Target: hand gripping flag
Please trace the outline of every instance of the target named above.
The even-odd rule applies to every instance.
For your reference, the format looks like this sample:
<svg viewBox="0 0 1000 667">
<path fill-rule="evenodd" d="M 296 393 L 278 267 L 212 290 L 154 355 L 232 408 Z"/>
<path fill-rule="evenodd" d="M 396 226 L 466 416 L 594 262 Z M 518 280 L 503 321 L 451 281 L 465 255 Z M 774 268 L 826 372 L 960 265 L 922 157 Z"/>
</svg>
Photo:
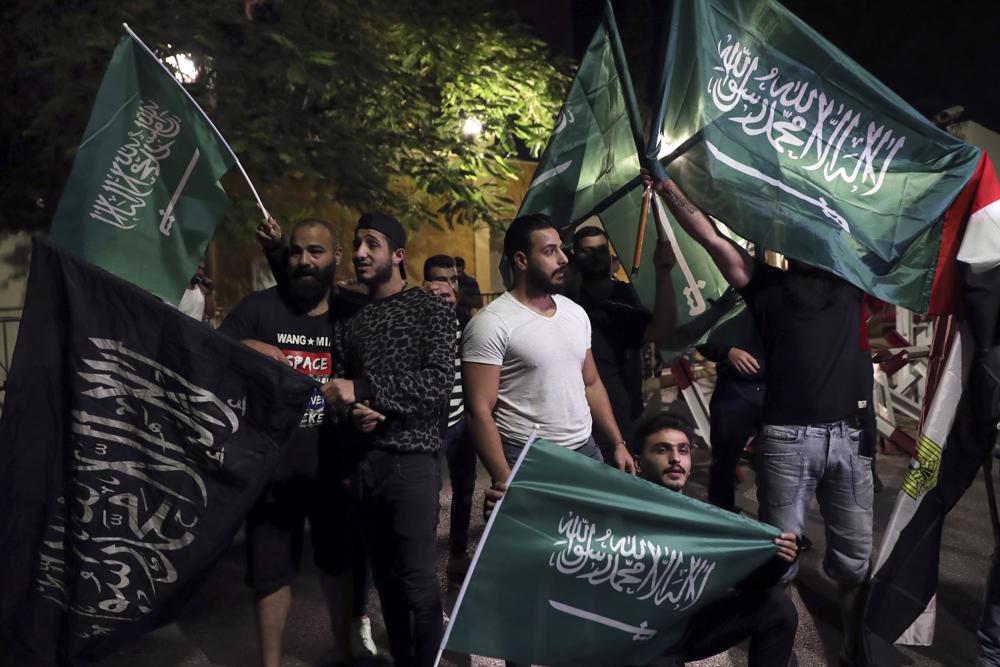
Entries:
<svg viewBox="0 0 1000 667">
<path fill-rule="evenodd" d="M 219 180 L 238 160 L 201 109 L 132 31 L 115 48 L 51 227 L 51 242 L 173 303 L 177 304 L 229 202 Z"/>
<path fill-rule="evenodd" d="M 947 312 L 954 303 L 931 300 L 936 283 L 954 282 L 955 262 L 941 261 L 960 234 L 965 208 L 957 200 L 976 172 L 982 152 L 939 129 L 850 58 L 773 0 L 695 0 L 674 3 L 666 57 L 662 105 L 653 123 L 661 135 L 646 154 L 649 161 L 659 161 L 700 208 L 757 244 L 831 271 L 881 299 L 917 311 Z"/>
<path fill-rule="evenodd" d="M 607 2 L 603 18 L 584 55 L 518 214 L 543 213 L 550 215 L 558 227 L 564 228 L 594 217 L 599 218 L 624 266 L 634 265 L 636 230 L 642 208 L 643 190 L 639 177 L 640 156 L 645 150 L 635 95 L 611 5 Z M 703 340 L 709 331 L 740 301 L 736 292 L 730 289 L 706 252 L 675 225 L 658 199 L 654 197 L 655 215 L 647 216 L 645 236 L 652 238 L 659 232 L 672 244 L 678 263 L 670 275 L 678 306 L 676 331 L 660 348 L 668 360 Z M 651 310 L 654 302 L 653 243 L 643 244 L 639 270 L 631 276 L 631 285 L 643 306 Z M 657 216 L 665 225 L 657 231 Z"/>
<path fill-rule="evenodd" d="M 72 256 L 37 241 L 33 251 L 25 309 L 7 385 L 0 438 L 0 629 L 46 664 L 83 665 L 112 652 L 128 640 L 171 619 L 201 576 L 228 546 L 276 464 L 306 408 L 315 382 L 221 335 L 140 290 Z"/>
<path fill-rule="evenodd" d="M 648 663 L 681 642 L 687 621 L 704 606 L 723 597 L 750 574 L 776 557 L 775 528 L 733 514 L 617 470 L 548 442 L 536 441 L 526 447 L 508 480 L 509 488 L 491 516 L 463 586 L 442 643 L 442 649 L 537 664 L 587 666 Z"/>
</svg>

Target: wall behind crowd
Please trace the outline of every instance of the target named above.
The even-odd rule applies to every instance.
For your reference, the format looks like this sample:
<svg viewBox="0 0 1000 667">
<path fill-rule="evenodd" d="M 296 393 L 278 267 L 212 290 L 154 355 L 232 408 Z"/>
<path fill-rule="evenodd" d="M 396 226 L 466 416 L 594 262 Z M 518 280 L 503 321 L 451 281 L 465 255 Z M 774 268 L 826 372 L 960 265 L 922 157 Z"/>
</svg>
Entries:
<svg viewBox="0 0 1000 667">
<path fill-rule="evenodd" d="M 489 228 L 485 225 L 456 225 L 450 229 L 443 216 L 438 218 L 436 227 L 426 223 L 416 230 L 411 230 L 407 246 L 406 267 L 410 285 L 422 282 L 422 267 L 426 258 L 437 253 L 465 257 L 467 272 L 475 277 L 484 293 L 502 292 L 504 288 L 498 269 L 504 230 Z M 243 238 L 217 235 L 207 254 L 207 269 L 216 284 L 216 302 L 225 312 L 253 290 L 262 286 L 254 277 L 269 274 L 261 250 L 250 234 Z M 298 182 L 261 193 L 264 202 L 282 199 L 286 208 L 303 210 L 301 217 L 321 217 L 337 226 L 344 254 L 336 275 L 338 281 L 355 279 L 351 258 L 351 241 L 355 224 L 360 213 L 335 203 L 317 204 L 321 194 L 310 184 Z M 521 176 L 509 184 L 504 195 L 516 202 L 521 202 L 537 166 L 535 162 L 516 162 Z M 295 220 L 280 220 L 286 237 Z M 399 188 L 400 196 L 408 196 L 408 189 L 404 186 Z M 290 197 L 293 205 L 288 207 Z"/>
</svg>

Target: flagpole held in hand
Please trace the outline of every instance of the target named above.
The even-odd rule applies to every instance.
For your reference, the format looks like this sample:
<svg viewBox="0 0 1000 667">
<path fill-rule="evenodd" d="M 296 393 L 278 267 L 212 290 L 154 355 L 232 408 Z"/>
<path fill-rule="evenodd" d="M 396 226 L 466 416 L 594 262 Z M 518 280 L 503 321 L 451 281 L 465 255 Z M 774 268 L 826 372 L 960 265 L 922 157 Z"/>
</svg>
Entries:
<svg viewBox="0 0 1000 667">
<path fill-rule="evenodd" d="M 641 255 L 644 243 L 645 228 L 652 194 L 652 186 L 647 186 L 644 191 L 639 223 L 638 227 L 631 271 L 632 275 L 638 273 L 641 262 Z"/>
<path fill-rule="evenodd" d="M 433 667 L 439 667 L 443 654 L 446 649 L 456 619 L 460 610 L 470 582 L 502 504 L 506 496 L 499 499 L 488 519 L 482 535 L 464 579 L 454 606 L 449 617 Z M 530 435 L 509 474 L 506 480 L 508 486 L 512 484 L 517 473 L 524 459 L 531 447 L 538 438 L 538 425 L 534 425 Z"/>
<path fill-rule="evenodd" d="M 188 99 L 202 115 L 205 120 L 216 134 L 218 139 L 226 148 L 232 157 L 236 166 L 246 181 L 266 222 L 269 218 L 269 214 L 248 175 L 231 147 L 209 117 L 180 82 L 176 80 L 173 74 L 155 54 L 127 24 L 123 22 L 123 26 L 129 36 L 133 39 L 169 74 L 171 78 L 184 93 Z"/>
<path fill-rule="evenodd" d="M 668 231 L 667 227 L 668 223 L 663 217 L 661 207 L 658 205 L 653 205 L 653 214 L 656 224 L 657 236 L 659 241 L 665 241 L 671 244 L 671 235 Z"/>
</svg>

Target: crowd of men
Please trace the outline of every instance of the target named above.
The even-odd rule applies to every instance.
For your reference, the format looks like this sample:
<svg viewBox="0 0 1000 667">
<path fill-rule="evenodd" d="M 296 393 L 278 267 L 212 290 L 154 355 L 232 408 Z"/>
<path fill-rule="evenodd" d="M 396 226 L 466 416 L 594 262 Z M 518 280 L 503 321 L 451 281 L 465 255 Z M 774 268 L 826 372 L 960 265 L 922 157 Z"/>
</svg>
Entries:
<svg viewBox="0 0 1000 667">
<path fill-rule="evenodd" d="M 262 661 L 266 667 L 280 666 L 282 639 L 307 522 L 330 613 L 336 662 L 376 653 L 366 613 L 369 571 L 380 598 L 393 661 L 403 666 L 433 664 L 444 628 L 435 559 L 442 458 L 446 459 L 452 494 L 448 572 L 459 579 L 469 565 L 469 530 L 477 456 L 490 477 L 484 510 L 487 516 L 504 493 L 512 465 L 529 439 L 536 436 L 680 493 L 690 476 L 693 429 L 672 414 L 643 417 L 640 362 L 641 346 L 669 337 L 676 323 L 670 273 L 675 260 L 669 243 L 658 242 L 654 256 L 656 295 L 652 314 L 642 310 L 627 285 L 614 279 L 609 239 L 601 227 L 582 227 L 572 237 L 572 262 L 554 221 L 541 214 L 516 218 L 505 233 L 503 252 L 514 275 L 510 290 L 484 305 L 481 290 L 460 259 L 438 254 L 425 260 L 421 288 L 407 288 L 405 228 L 391 215 L 374 211 L 359 218 L 349 249 L 360 291 L 336 284 L 334 274 L 343 252 L 335 226 L 311 218 L 295 223 L 286 242 L 273 219 L 257 230 L 278 285 L 243 299 L 222 323 L 222 332 L 317 379 L 316 390 L 285 458 L 247 519 L 247 581 L 256 599 Z M 739 454 L 754 433 L 760 520 L 780 528 L 775 559 L 726 598 L 698 612 L 673 656 L 679 660 L 703 658 L 749 638 L 749 665 L 795 665 L 793 649 L 797 616 L 786 589 L 794 577 L 807 508 L 816 497 L 826 526 L 824 570 L 840 586 L 844 638 L 840 664 L 853 665 L 863 585 L 868 575 L 872 548 L 872 433 L 863 433 L 871 403 L 871 365 L 860 339 L 863 294 L 845 280 L 792 260 L 786 272 L 759 262 L 722 234 L 670 179 L 656 182 L 645 176 L 684 230 L 703 247 L 747 305 L 745 346 L 710 344 L 701 351 L 719 363 L 719 384 L 712 402 L 713 435 L 709 501 L 734 512 L 734 472 Z"/>
</svg>

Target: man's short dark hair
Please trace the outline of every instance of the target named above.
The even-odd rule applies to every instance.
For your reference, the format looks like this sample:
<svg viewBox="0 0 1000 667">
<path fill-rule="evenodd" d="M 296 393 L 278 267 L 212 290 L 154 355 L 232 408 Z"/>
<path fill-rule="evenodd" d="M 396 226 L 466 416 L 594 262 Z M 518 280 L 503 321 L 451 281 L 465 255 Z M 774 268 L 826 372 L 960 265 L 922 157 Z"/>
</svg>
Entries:
<svg viewBox="0 0 1000 667">
<path fill-rule="evenodd" d="M 458 269 L 465 270 L 466 264 L 464 258 L 460 256 L 456 256 L 453 258 L 454 262 L 454 266 Z"/>
<path fill-rule="evenodd" d="M 531 246 L 531 236 L 536 231 L 555 227 L 550 217 L 544 214 L 530 214 L 514 219 L 507 230 L 504 239 L 504 254 L 513 269 L 514 263 L 514 255 L 518 252 L 529 253 Z"/>
<path fill-rule="evenodd" d="M 645 445 L 645 440 L 651 435 L 659 431 L 668 429 L 680 431 L 687 437 L 689 443 L 694 447 L 694 427 L 686 419 L 670 413 L 661 413 L 642 418 L 634 429 L 632 441 L 627 445 L 634 456 L 641 456 Z"/>
<path fill-rule="evenodd" d="M 291 235 L 294 235 L 300 228 L 316 226 L 320 226 L 325 228 L 330 233 L 334 249 L 339 246 L 339 235 L 335 226 L 331 223 L 327 221 L 315 218 L 305 218 L 295 223 L 291 231 Z"/>
<path fill-rule="evenodd" d="M 598 236 L 603 236 L 610 244 L 610 240 L 605 230 L 600 227 L 589 225 L 580 228 L 574 233 L 573 242 L 574 252 L 578 249 L 579 242 L 583 239 Z"/>
<path fill-rule="evenodd" d="M 423 267 L 423 272 L 424 280 L 427 281 L 431 269 L 436 268 L 452 269 L 457 267 L 457 263 L 454 257 L 442 254 L 439 254 L 428 257 L 425 261 Z"/>
</svg>

